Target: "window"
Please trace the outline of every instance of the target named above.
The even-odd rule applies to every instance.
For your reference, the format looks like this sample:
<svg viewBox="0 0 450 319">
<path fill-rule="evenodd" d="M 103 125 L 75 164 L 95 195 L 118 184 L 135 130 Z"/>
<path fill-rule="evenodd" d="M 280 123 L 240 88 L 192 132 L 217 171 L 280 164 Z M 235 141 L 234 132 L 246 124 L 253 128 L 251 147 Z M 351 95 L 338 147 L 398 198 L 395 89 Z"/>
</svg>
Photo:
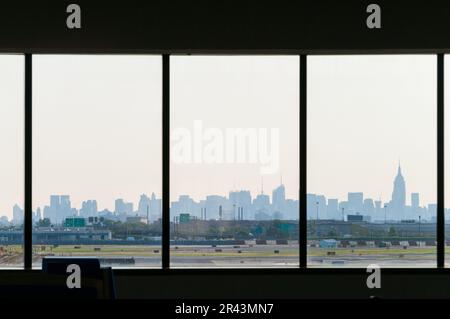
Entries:
<svg viewBox="0 0 450 319">
<path fill-rule="evenodd" d="M 2 164 L 0 170 L 0 267 L 23 267 L 23 224 L 24 216 L 23 212 L 24 192 L 24 57 L 20 55 L 0 55 L 0 138 L 1 160 Z"/>
<path fill-rule="evenodd" d="M 161 185 L 162 147 L 161 143 L 162 117 L 162 76 L 161 57 L 155 56 L 55 55 L 33 55 L 33 203 L 35 218 L 33 226 L 33 266 L 40 266 L 41 258 L 48 255 L 69 256 L 98 256 L 102 264 L 126 267 L 134 266 L 161 267 Z"/>
<path fill-rule="evenodd" d="M 170 61 L 170 253 L 172 268 L 282 268 L 299 266 L 299 121 L 300 75 L 299 56 L 171 56 Z M 436 188 L 437 122 L 436 55 L 308 56 L 307 91 L 307 263 L 308 267 L 365 267 L 371 263 L 386 267 L 436 267 L 437 192 Z M 118 267 L 161 267 L 162 218 L 162 58 L 158 56 L 124 55 L 33 55 L 33 267 L 39 267 L 43 256 L 97 256 L 102 264 Z M 0 267 L 23 266 L 24 114 L 24 57 L 20 55 L 0 55 L 2 100 L 0 112 L 4 164 L 0 182 Z"/>
<path fill-rule="evenodd" d="M 171 116 L 171 265 L 175 267 L 214 268 L 298 267 L 299 171 L 299 56 L 178 56 L 171 58 L 170 90 Z"/>
<path fill-rule="evenodd" d="M 379 56 L 308 56 L 308 193 L 307 198 L 308 230 L 308 266 L 327 267 L 365 267 L 370 264 L 377 264 L 382 267 L 436 267 L 436 91 L 436 56 L 383 55 Z"/>
</svg>

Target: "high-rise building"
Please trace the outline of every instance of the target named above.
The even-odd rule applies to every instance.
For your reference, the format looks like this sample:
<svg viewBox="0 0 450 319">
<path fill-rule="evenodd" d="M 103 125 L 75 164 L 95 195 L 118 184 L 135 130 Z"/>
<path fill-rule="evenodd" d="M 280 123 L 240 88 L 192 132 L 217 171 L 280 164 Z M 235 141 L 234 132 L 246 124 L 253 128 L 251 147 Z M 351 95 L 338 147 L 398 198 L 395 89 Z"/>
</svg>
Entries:
<svg viewBox="0 0 450 319">
<path fill-rule="evenodd" d="M 316 198 L 316 205 L 317 205 L 316 209 L 317 209 L 316 213 L 318 213 L 318 218 L 321 219 L 329 219 L 329 217 L 327 215 L 326 203 L 327 203 L 326 197 L 323 195 L 317 195 Z"/>
<path fill-rule="evenodd" d="M 384 217 L 382 205 L 382 201 L 380 200 L 376 200 L 374 201 L 375 207 L 375 215 L 373 219 L 376 220 L 383 220 Z"/>
<path fill-rule="evenodd" d="M 13 217 L 12 221 L 14 225 L 19 225 L 23 223 L 24 218 L 24 214 L 22 209 L 16 204 L 13 207 Z"/>
<path fill-rule="evenodd" d="M 282 183 L 281 185 L 274 189 L 272 193 L 272 206 L 273 204 L 275 210 L 278 210 L 282 212 L 284 209 L 286 197 L 285 199 L 285 187 Z"/>
<path fill-rule="evenodd" d="M 341 220 L 341 218 L 339 214 L 338 205 L 338 199 L 328 199 L 327 210 L 327 215 L 328 219 Z"/>
<path fill-rule="evenodd" d="M 264 194 L 260 194 L 256 196 L 256 197 L 253 201 L 253 205 L 254 205 L 256 209 L 268 209 L 270 205 L 270 198 L 268 195 Z"/>
<path fill-rule="evenodd" d="M 246 219 L 253 219 L 253 216 L 251 216 L 251 209 L 252 199 L 250 191 L 240 190 L 242 191 L 233 191 L 229 192 L 229 200 L 233 210 L 233 219 L 241 220 Z"/>
<path fill-rule="evenodd" d="M 115 202 L 115 214 L 118 215 L 126 216 L 127 215 L 131 216 L 133 213 L 133 203 L 130 203 L 126 202 L 122 199 L 116 199 Z"/>
<path fill-rule="evenodd" d="M 314 194 L 307 194 L 307 218 L 313 220 L 317 219 L 317 215 L 316 208 L 317 210 L 316 197 L 318 197 Z"/>
<path fill-rule="evenodd" d="M 60 198 L 60 208 L 64 210 L 70 210 L 71 206 L 70 197 L 69 195 L 61 195 Z"/>
<path fill-rule="evenodd" d="M 348 195 L 348 206 L 347 210 L 349 211 L 345 212 L 349 214 L 362 213 L 363 211 L 363 193 L 361 192 L 349 192 Z"/>
<path fill-rule="evenodd" d="M 391 215 L 392 219 L 398 220 L 403 218 L 405 208 L 406 194 L 406 190 L 404 177 L 402 175 L 401 168 L 399 164 L 398 169 L 397 176 L 395 177 L 393 190 L 392 194 L 392 198 L 389 204 L 389 211 Z"/>
<path fill-rule="evenodd" d="M 97 201 L 95 200 L 88 200 L 82 202 L 82 207 L 80 210 L 80 216 L 85 217 L 97 217 L 98 215 Z"/>
<path fill-rule="evenodd" d="M 138 214 L 139 216 L 147 218 L 147 213 L 150 214 L 150 199 L 147 195 L 143 194 L 140 197 L 140 199 L 138 205 Z"/>
<path fill-rule="evenodd" d="M 71 207 L 70 196 L 68 195 L 50 195 L 50 206 L 44 206 L 44 218 L 49 218 L 53 224 L 62 224 L 65 219 L 70 216 L 76 215 L 77 212 L 76 209 Z"/>
<path fill-rule="evenodd" d="M 363 212 L 366 216 L 367 215 L 371 217 L 374 217 L 375 208 L 373 199 L 367 198 L 365 198 L 363 204 Z"/>
<path fill-rule="evenodd" d="M 208 213 L 208 219 L 226 219 L 228 214 L 229 216 L 230 211 L 226 197 L 217 195 L 208 195 L 205 200 L 204 207 Z"/>
<path fill-rule="evenodd" d="M 36 221 L 38 221 L 42 219 L 41 208 L 38 207 L 36 210 L 36 216 L 35 214 L 36 218 L 35 217 Z"/>
<path fill-rule="evenodd" d="M 58 195 L 50 195 L 50 208 L 57 210 L 59 210 L 60 204 L 60 196 Z"/>
<path fill-rule="evenodd" d="M 139 201 L 138 206 L 138 215 L 145 218 L 148 218 L 149 221 L 154 221 L 158 220 L 161 216 L 161 199 L 157 199 L 155 193 L 152 193 L 150 199 L 146 194 L 142 194 Z M 181 208 L 178 202 L 173 202 L 171 209 L 171 214 L 178 214 Z"/>
<path fill-rule="evenodd" d="M 419 197 L 419 193 L 411 193 L 411 207 L 416 208 L 418 208 L 420 206 Z"/>
</svg>

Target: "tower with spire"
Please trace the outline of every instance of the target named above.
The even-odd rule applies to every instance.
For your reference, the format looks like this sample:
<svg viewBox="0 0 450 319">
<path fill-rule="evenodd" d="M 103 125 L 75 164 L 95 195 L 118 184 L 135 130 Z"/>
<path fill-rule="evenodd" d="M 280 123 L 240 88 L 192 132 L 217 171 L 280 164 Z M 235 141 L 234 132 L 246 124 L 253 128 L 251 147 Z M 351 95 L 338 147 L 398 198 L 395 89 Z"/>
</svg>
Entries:
<svg viewBox="0 0 450 319">
<path fill-rule="evenodd" d="M 399 162 L 397 174 L 394 180 L 394 184 L 391 201 L 389 207 L 389 211 L 391 215 L 391 218 L 398 219 L 402 219 L 405 208 L 406 194 L 406 190 L 405 181 L 401 171 L 401 166 Z"/>
</svg>

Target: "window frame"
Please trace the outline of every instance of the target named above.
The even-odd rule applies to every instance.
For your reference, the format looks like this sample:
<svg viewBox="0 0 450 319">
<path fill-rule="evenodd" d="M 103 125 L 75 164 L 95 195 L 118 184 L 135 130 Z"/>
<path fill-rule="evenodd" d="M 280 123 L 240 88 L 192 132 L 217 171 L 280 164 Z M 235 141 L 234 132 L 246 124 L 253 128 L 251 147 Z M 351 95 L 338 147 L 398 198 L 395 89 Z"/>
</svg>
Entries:
<svg viewBox="0 0 450 319">
<path fill-rule="evenodd" d="M 316 274 L 337 272 L 348 273 L 365 273 L 365 268 L 307 268 L 307 216 L 306 205 L 307 181 L 307 59 L 310 54 L 305 52 L 287 53 L 274 50 L 273 52 L 235 53 L 230 55 L 250 55 L 254 56 L 269 55 L 299 56 L 300 60 L 299 67 L 299 135 L 299 233 L 299 266 L 295 268 L 254 268 L 250 269 L 228 268 L 193 269 L 189 268 L 170 268 L 170 59 L 171 53 L 165 52 L 149 52 L 149 56 L 159 55 L 162 59 L 162 256 L 162 267 L 157 269 L 148 268 L 140 269 L 126 268 L 114 269 L 121 274 L 172 273 L 239 274 L 278 274 L 307 273 Z M 437 265 L 433 268 L 414 268 L 409 271 L 440 271 L 445 267 L 445 219 L 444 166 L 444 53 L 428 53 L 437 56 L 436 62 L 437 72 L 437 120 L 436 124 L 437 132 L 437 176 L 436 257 Z M 33 195 L 32 182 L 32 89 L 32 67 L 33 53 L 23 53 L 25 58 L 24 121 L 25 140 L 24 147 L 24 183 L 25 187 L 24 198 L 24 269 L 32 271 L 32 199 Z M 383 268 L 391 273 L 396 273 L 400 270 L 408 271 L 403 268 Z M 345 55 L 366 55 L 371 53 L 364 51 L 347 53 Z M 218 52 L 196 52 L 200 55 L 222 55 Z M 405 52 L 400 53 L 395 52 L 383 52 L 383 54 L 409 54 Z M 132 52 L 123 52 L 123 54 L 137 54 Z M 334 52 L 333 56 L 345 53 Z M 177 55 L 183 54 L 177 51 Z"/>
</svg>

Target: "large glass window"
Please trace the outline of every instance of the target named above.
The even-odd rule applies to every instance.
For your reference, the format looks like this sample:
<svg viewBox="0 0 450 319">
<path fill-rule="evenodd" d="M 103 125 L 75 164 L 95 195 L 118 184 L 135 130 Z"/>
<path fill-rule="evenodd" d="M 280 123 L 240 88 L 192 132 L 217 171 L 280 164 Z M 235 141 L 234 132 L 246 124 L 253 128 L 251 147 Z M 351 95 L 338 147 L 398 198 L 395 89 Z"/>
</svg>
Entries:
<svg viewBox="0 0 450 319">
<path fill-rule="evenodd" d="M 35 217 L 33 227 L 33 266 L 40 266 L 42 256 L 98 256 L 103 265 L 161 267 L 161 173 L 162 149 L 161 142 L 162 120 L 162 58 L 157 56 L 53 55 L 33 55 L 33 204 Z"/>
<path fill-rule="evenodd" d="M 0 148 L 1 152 L 0 181 L 0 267 L 23 267 L 23 227 L 24 215 L 23 211 L 24 193 L 24 57 L 20 55 L 0 55 Z"/>
<path fill-rule="evenodd" d="M 299 170 L 299 56 L 179 56 L 171 58 L 170 92 L 171 114 L 171 267 L 251 267 L 285 267 L 298 266 Z"/>
<path fill-rule="evenodd" d="M 322 267 L 365 267 L 370 264 L 377 264 L 382 267 L 436 267 L 436 145 L 436 55 L 384 55 L 380 56 L 308 56 L 308 193 L 307 197 L 308 233 L 308 265 Z"/>
</svg>

